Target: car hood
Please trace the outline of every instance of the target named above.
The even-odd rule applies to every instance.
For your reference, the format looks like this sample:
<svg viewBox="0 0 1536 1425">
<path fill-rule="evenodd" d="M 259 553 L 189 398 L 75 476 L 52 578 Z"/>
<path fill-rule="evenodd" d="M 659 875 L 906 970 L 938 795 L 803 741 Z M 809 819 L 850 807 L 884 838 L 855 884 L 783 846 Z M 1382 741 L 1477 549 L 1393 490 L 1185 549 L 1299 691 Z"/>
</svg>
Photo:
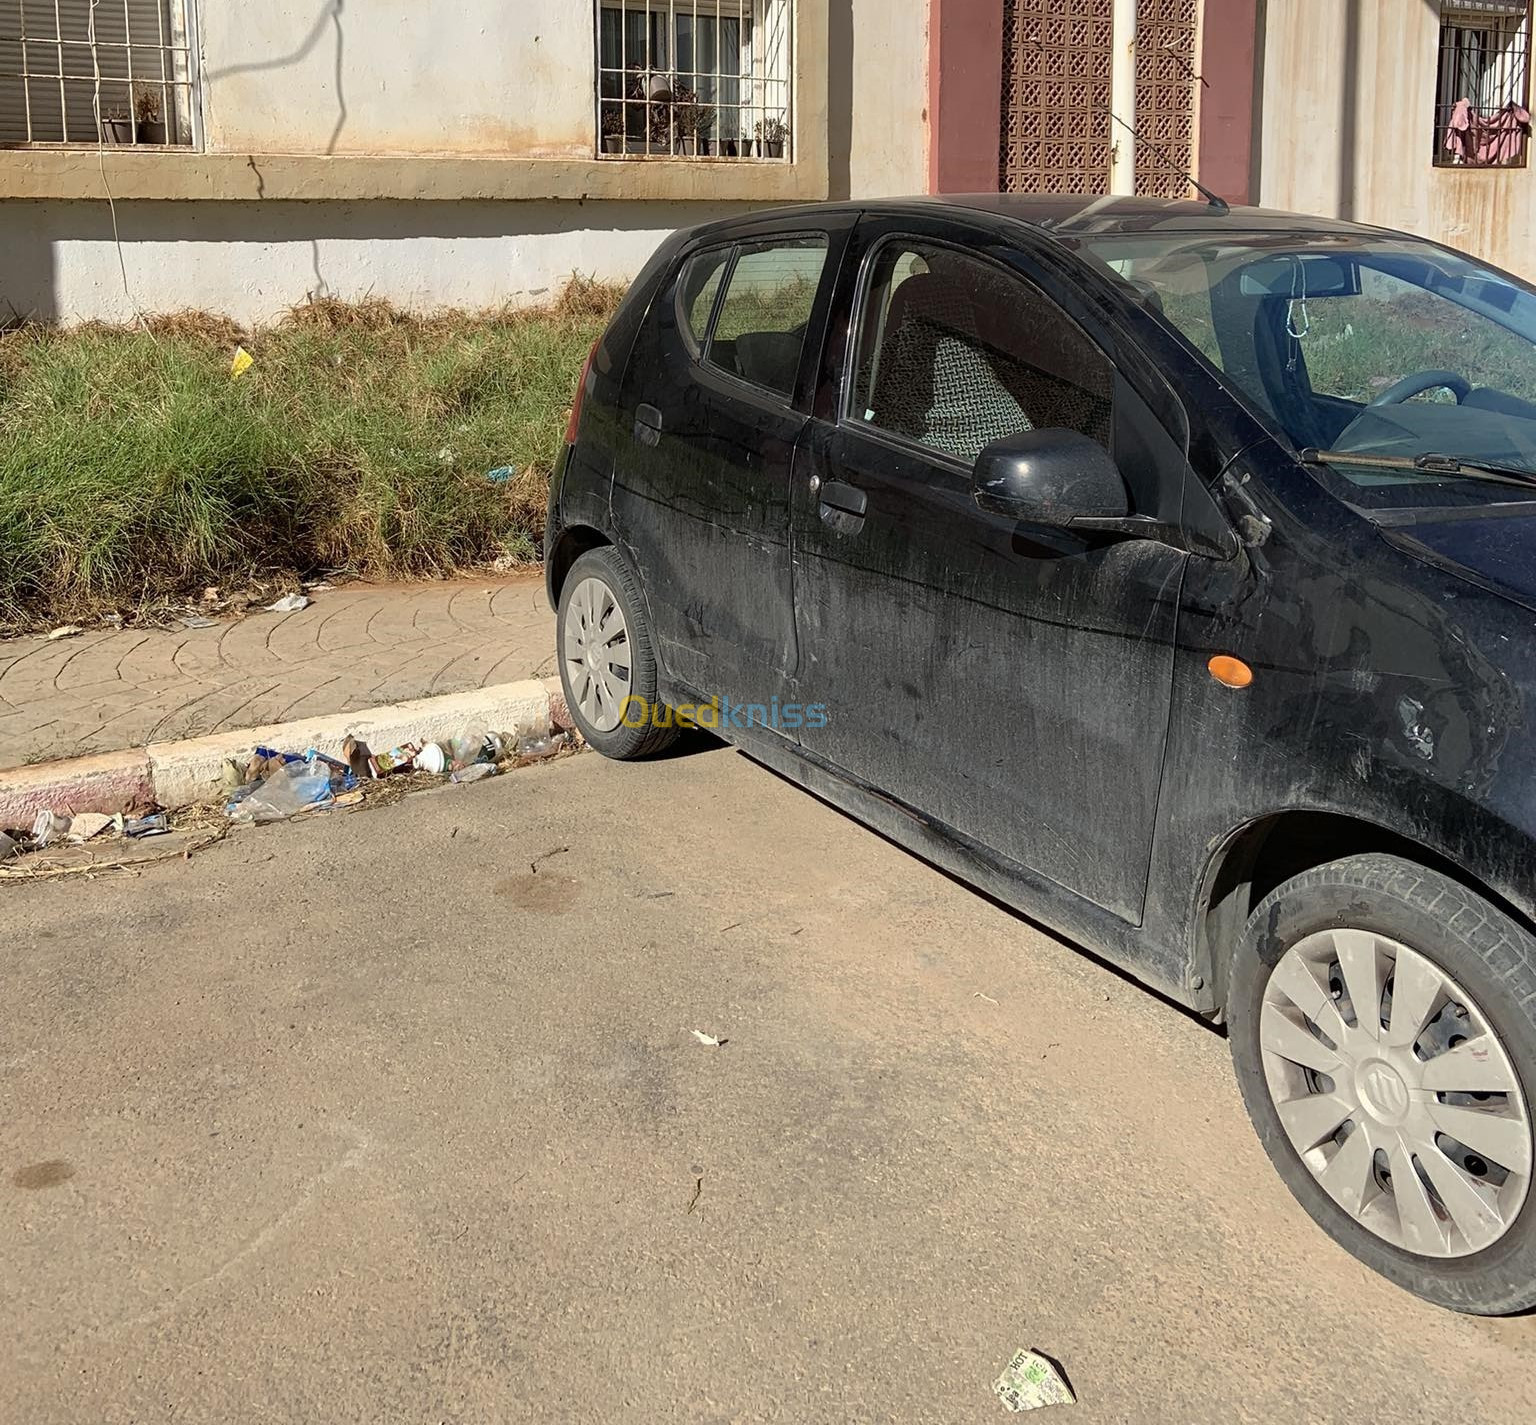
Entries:
<svg viewBox="0 0 1536 1425">
<path fill-rule="evenodd" d="M 1475 517 L 1434 518 L 1381 530 L 1388 540 L 1409 553 L 1536 610 L 1536 504 L 1518 511 L 1491 511 Z"/>
</svg>

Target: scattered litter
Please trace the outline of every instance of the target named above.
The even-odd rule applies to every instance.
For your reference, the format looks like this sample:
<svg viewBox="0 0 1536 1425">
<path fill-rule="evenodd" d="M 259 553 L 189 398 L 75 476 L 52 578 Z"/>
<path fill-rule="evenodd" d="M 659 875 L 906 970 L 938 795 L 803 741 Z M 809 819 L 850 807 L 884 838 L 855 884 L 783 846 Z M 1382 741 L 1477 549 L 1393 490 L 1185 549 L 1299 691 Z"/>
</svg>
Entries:
<svg viewBox="0 0 1536 1425">
<path fill-rule="evenodd" d="M 416 744 L 406 744 L 386 752 L 370 756 L 368 760 L 371 773 L 374 779 L 380 779 L 392 773 L 411 770 L 421 750 Z"/>
<path fill-rule="evenodd" d="M 485 478 L 491 483 L 504 484 L 515 478 L 518 472 L 516 466 L 502 466 L 488 471 Z"/>
<path fill-rule="evenodd" d="M 231 380 L 237 380 L 247 372 L 254 364 L 254 358 L 241 346 L 237 346 L 232 361 L 230 370 Z"/>
<path fill-rule="evenodd" d="M 334 800 L 331 767 L 320 761 L 311 763 L 298 759 L 284 764 L 261 781 L 251 785 L 229 803 L 228 812 L 230 819 L 238 823 L 265 824 L 289 819 L 300 812 L 331 804 Z"/>
<path fill-rule="evenodd" d="M 501 754 L 502 746 L 500 739 L 478 727 L 471 727 L 455 736 L 444 748 L 453 769 L 457 771 L 477 763 L 496 761 Z"/>
<path fill-rule="evenodd" d="M 114 825 L 116 819 L 112 816 L 98 813 L 83 813 L 73 817 L 66 839 L 75 844 L 81 844 L 93 838 Z"/>
<path fill-rule="evenodd" d="M 1009 1412 L 1018 1413 L 1046 1406 L 1076 1403 L 1076 1397 L 1053 1364 L 1041 1355 L 1029 1350 L 1018 1350 L 992 1388 Z"/>
<path fill-rule="evenodd" d="M 31 844 L 36 849 L 42 849 L 66 836 L 71 828 L 71 818 L 57 814 L 50 810 L 45 809 L 38 812 L 34 821 L 31 833 Z"/>
<path fill-rule="evenodd" d="M 543 760 L 556 756 L 565 746 L 568 740 L 563 732 L 550 735 L 531 735 L 518 739 L 516 746 L 516 755 L 519 760 Z"/>
<path fill-rule="evenodd" d="M 55 628 L 47 635 L 48 641 L 55 641 L 80 635 L 84 631 L 80 626 L 67 625 Z"/>
<path fill-rule="evenodd" d="M 22 848 L 20 843 L 5 832 L 0 832 L 0 863 L 13 856 L 19 854 Z"/>
<path fill-rule="evenodd" d="M 448 758 L 443 748 L 437 744 L 429 744 L 422 748 L 415 759 L 415 766 L 417 770 L 439 776 L 447 770 Z"/>
<path fill-rule="evenodd" d="M 192 630 L 218 627 L 217 621 L 198 615 L 180 617 L 179 623 L 186 629 Z"/>
<path fill-rule="evenodd" d="M 277 613 L 291 613 L 301 611 L 308 607 L 311 601 L 308 597 L 302 594 L 290 594 L 278 600 L 273 604 L 267 607 L 266 611 Z"/>
<path fill-rule="evenodd" d="M 373 776 L 371 766 L 372 754 L 367 744 L 349 735 L 343 743 L 342 754 L 354 776 L 361 781 Z"/>
<path fill-rule="evenodd" d="M 333 591 L 336 586 L 327 580 L 305 581 L 302 586 L 305 591 L 313 593 Z"/>
<path fill-rule="evenodd" d="M 459 769 L 452 773 L 450 780 L 456 784 L 468 784 L 497 775 L 497 767 L 491 763 L 479 762 Z"/>
<path fill-rule="evenodd" d="M 714 1037 L 694 1028 L 691 1032 L 696 1040 L 703 1046 L 719 1048 L 729 1042 L 725 1039 Z"/>
<path fill-rule="evenodd" d="M 990 1004 L 995 1006 L 999 1004 L 998 1000 L 981 992 L 975 992 L 974 997 L 982 1000 Z"/>
<path fill-rule="evenodd" d="M 171 831 L 166 813 L 161 812 L 143 816 L 126 822 L 123 827 L 123 834 L 130 838 L 136 839 L 166 835 Z"/>
</svg>

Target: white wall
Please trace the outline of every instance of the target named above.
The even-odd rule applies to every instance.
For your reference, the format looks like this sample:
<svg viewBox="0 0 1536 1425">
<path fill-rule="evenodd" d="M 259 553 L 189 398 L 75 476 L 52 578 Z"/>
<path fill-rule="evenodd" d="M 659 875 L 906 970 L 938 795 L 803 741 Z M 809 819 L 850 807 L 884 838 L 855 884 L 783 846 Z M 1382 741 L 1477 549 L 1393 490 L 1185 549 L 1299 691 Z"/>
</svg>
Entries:
<svg viewBox="0 0 1536 1425">
<path fill-rule="evenodd" d="M 107 209 L 102 203 L 0 203 L 0 322 L 12 314 L 50 320 L 130 320 L 137 314 L 195 308 L 224 313 L 247 325 L 267 321 L 313 294 L 354 300 L 377 295 L 415 311 L 442 307 L 485 308 L 508 302 L 535 305 L 551 297 L 574 272 L 614 282 L 630 279 L 671 229 L 721 217 L 742 209 L 708 204 L 404 203 L 119 203 L 126 290 Z"/>
<path fill-rule="evenodd" d="M 1474 170 L 1433 166 L 1438 0 L 1268 0 L 1262 112 L 1261 201 L 1267 206 L 1317 213 L 1410 230 L 1462 249 L 1531 278 L 1536 276 L 1536 168 Z"/>
</svg>

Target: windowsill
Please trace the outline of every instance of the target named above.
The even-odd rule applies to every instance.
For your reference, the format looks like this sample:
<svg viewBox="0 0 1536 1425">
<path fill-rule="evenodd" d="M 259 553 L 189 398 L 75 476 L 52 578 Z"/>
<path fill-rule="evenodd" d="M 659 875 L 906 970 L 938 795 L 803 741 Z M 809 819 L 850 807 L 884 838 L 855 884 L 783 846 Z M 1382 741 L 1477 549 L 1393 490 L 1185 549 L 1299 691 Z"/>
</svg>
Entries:
<svg viewBox="0 0 1536 1425">
<path fill-rule="evenodd" d="M 587 160 L 468 158 L 446 155 L 337 155 L 208 153 L 160 147 L 0 149 L 0 198 L 72 200 L 254 200 L 335 201 L 678 200 L 787 202 L 824 200 L 829 194 L 825 155 L 800 153 L 795 161 L 645 156 L 639 163 L 615 155 Z"/>
</svg>

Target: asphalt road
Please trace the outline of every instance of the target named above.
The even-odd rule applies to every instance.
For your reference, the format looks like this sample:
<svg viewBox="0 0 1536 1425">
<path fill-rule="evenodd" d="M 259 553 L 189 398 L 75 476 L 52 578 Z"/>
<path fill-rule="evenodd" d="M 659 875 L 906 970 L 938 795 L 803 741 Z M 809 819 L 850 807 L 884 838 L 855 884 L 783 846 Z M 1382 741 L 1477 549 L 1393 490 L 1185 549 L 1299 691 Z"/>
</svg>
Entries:
<svg viewBox="0 0 1536 1425">
<path fill-rule="evenodd" d="M 1528 1421 L 1536 1417 L 1536 1318 L 1481 1322 L 1430 1309 L 1354 1264 L 1294 1207 L 1250 1135 L 1218 1035 L 729 751 L 625 768 L 588 757 L 367 812 L 242 833 L 204 856 L 125 877 L 0 886 L 0 1419 L 20 1421 L 990 1421 L 1006 1417 L 989 1388 L 1015 1348 L 1031 1346 L 1059 1359 L 1081 1399 L 1063 1422 Z"/>
</svg>

